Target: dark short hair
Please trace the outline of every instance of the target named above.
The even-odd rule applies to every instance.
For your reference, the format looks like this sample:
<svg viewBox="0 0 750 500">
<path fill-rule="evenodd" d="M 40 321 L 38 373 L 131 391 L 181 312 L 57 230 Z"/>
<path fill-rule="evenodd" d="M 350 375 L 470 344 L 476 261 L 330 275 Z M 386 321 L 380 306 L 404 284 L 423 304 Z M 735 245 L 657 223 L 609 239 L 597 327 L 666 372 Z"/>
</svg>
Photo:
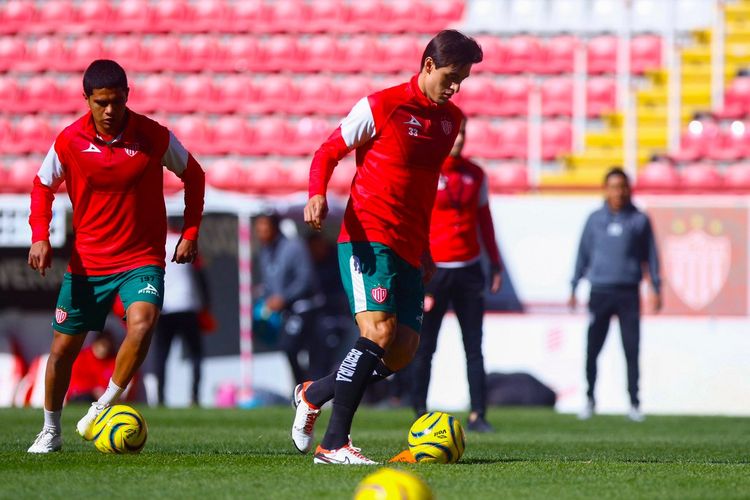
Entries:
<svg viewBox="0 0 750 500">
<path fill-rule="evenodd" d="M 83 86 L 85 95 L 88 97 L 93 94 L 94 89 L 107 88 L 116 88 L 128 90 L 127 76 L 123 68 L 115 61 L 103 59 L 99 59 L 92 62 L 85 71 L 83 78 Z"/>
<path fill-rule="evenodd" d="M 420 71 L 424 67 L 425 61 L 429 56 L 434 62 L 436 67 L 439 68 L 453 65 L 459 67 L 468 64 L 475 64 L 481 62 L 483 58 L 483 51 L 477 42 L 472 38 L 456 30 L 449 29 L 440 32 L 430 40 L 423 53 L 421 60 Z"/>
<path fill-rule="evenodd" d="M 604 181 L 605 186 L 611 178 L 617 176 L 622 177 L 628 187 L 630 185 L 630 181 L 628 176 L 625 172 L 621 167 L 614 167 L 609 170 L 605 176 Z"/>
<path fill-rule="evenodd" d="M 257 221 L 261 219 L 267 219 L 271 224 L 277 231 L 280 230 L 281 217 L 278 211 L 271 209 L 266 209 L 256 215 L 254 220 Z"/>
</svg>

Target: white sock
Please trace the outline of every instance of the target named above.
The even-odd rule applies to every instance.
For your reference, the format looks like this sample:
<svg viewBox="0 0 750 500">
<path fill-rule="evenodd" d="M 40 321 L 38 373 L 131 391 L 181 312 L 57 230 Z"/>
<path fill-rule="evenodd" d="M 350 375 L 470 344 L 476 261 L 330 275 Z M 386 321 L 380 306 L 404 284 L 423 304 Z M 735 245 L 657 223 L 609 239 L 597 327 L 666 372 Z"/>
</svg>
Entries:
<svg viewBox="0 0 750 500">
<path fill-rule="evenodd" d="M 117 400 L 123 391 L 124 389 L 115 384 L 111 378 L 110 380 L 107 389 L 97 402 L 97 404 L 105 406 L 109 406 Z"/>
<path fill-rule="evenodd" d="M 51 411 L 44 409 L 44 428 L 54 429 L 58 434 L 61 430 L 61 416 L 62 410 Z"/>
</svg>

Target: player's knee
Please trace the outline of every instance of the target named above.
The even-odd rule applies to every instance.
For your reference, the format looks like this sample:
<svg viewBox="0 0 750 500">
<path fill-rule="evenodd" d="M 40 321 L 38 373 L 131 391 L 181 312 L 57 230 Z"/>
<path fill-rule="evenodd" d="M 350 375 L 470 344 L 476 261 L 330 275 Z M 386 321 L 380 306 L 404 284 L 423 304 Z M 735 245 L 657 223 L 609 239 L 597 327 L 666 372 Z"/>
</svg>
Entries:
<svg viewBox="0 0 750 500">
<path fill-rule="evenodd" d="M 362 326 L 362 335 L 377 344 L 384 349 L 387 349 L 392 343 L 396 337 L 397 323 L 395 316 L 381 320 L 368 323 Z"/>
</svg>

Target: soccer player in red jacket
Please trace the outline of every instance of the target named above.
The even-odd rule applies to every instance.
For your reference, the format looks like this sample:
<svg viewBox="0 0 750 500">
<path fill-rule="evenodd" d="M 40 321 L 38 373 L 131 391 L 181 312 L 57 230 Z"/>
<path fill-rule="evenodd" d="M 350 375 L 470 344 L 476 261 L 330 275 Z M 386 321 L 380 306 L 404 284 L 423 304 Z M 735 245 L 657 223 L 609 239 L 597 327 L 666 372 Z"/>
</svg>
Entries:
<svg viewBox="0 0 750 500">
<path fill-rule="evenodd" d="M 293 394 L 297 409 L 292 429 L 293 443 L 304 454 L 312 448 L 314 424 L 324 403 L 333 398 L 333 410 L 326 434 L 314 454 L 314 462 L 328 464 L 375 464 L 353 446 L 349 437 L 353 417 L 367 384 L 384 378 L 408 365 L 417 349 L 423 314 L 424 280 L 428 281 L 435 268 L 429 253 L 429 226 L 441 165 L 451 150 L 462 120 L 462 112 L 449 101 L 470 73 L 472 65 L 482 60 L 482 50 L 474 40 L 454 30 L 445 30 L 436 35 L 427 45 L 420 62 L 420 71 L 408 82 L 373 94 L 360 100 L 341 124 L 316 152 L 310 169 L 309 200 L 304 210 L 305 222 L 318 231 L 327 215 L 326 188 L 335 166 L 349 151 L 356 150 L 357 167 L 339 238 L 339 262 L 343 285 L 349 297 L 350 306 L 361 335 L 335 372 L 318 380 L 297 385 Z"/>
<path fill-rule="evenodd" d="M 426 402 L 431 370 L 431 363 L 443 317 L 449 305 L 453 307 L 460 325 L 466 357 L 471 405 L 468 427 L 471 431 L 488 432 L 493 429 L 486 420 L 486 379 L 482 349 L 485 279 L 480 260 L 480 235 L 491 265 L 490 291 L 494 293 L 500 290 L 502 265 L 496 240 L 489 206 L 487 177 L 480 167 L 462 156 L 465 136 L 465 119 L 450 155 L 443 163 L 436 200 L 432 213 L 430 233 L 430 248 L 437 267 L 436 274 L 427 286 L 425 301 L 425 316 L 418 350 L 411 365 L 412 403 L 418 416 L 426 413 Z"/>
<path fill-rule="evenodd" d="M 28 451 L 32 453 L 47 453 L 60 450 L 62 446 L 60 421 L 63 402 L 70 381 L 71 369 L 88 332 L 102 329 L 116 295 L 121 298 L 126 311 L 127 333 L 117 355 L 115 368 L 106 390 L 76 425 L 77 432 L 85 439 L 91 440 L 93 423 L 97 416 L 116 401 L 142 363 L 147 353 L 163 299 L 165 257 L 166 211 L 163 193 L 163 165 L 181 178 L 185 186 L 185 222 L 180 240 L 171 259 L 179 263 L 192 262 L 196 256 L 198 232 L 202 216 L 205 180 L 201 167 L 169 130 L 154 121 L 127 108 L 128 86 L 125 70 L 113 60 L 95 60 L 83 75 L 83 93 L 90 111 L 60 132 L 48 153 L 35 179 L 31 196 L 31 215 L 32 243 L 27 263 L 43 276 L 52 263 L 49 229 L 55 192 L 64 181 L 73 209 L 74 244 L 71 259 L 60 290 L 53 323 L 53 338 L 46 369 L 44 427 Z"/>
</svg>

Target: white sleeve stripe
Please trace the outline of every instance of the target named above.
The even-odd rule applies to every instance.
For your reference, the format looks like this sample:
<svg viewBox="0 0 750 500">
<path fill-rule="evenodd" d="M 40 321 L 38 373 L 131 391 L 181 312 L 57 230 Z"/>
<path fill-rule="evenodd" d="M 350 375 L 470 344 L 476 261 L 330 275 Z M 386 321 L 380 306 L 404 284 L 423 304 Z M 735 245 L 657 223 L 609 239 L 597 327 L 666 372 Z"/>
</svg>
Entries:
<svg viewBox="0 0 750 500">
<path fill-rule="evenodd" d="M 59 185 L 64 180 L 65 174 L 64 168 L 59 158 L 55 149 L 55 143 L 53 143 L 44 159 L 40 168 L 37 174 L 43 185 L 53 188 Z"/>
<path fill-rule="evenodd" d="M 373 138 L 376 132 L 373 114 L 366 96 L 357 102 L 351 110 L 347 117 L 342 120 L 341 125 L 341 134 L 346 144 L 349 148 L 354 149 L 364 144 Z"/>
<path fill-rule="evenodd" d="M 162 164 L 166 166 L 166 168 L 178 175 L 180 177 L 187 167 L 187 163 L 189 154 L 170 129 L 169 134 L 169 145 L 162 159 Z"/>
<path fill-rule="evenodd" d="M 479 207 L 482 207 L 488 204 L 489 200 L 488 191 L 488 182 L 487 175 L 484 175 L 480 189 L 478 204 Z"/>
</svg>

